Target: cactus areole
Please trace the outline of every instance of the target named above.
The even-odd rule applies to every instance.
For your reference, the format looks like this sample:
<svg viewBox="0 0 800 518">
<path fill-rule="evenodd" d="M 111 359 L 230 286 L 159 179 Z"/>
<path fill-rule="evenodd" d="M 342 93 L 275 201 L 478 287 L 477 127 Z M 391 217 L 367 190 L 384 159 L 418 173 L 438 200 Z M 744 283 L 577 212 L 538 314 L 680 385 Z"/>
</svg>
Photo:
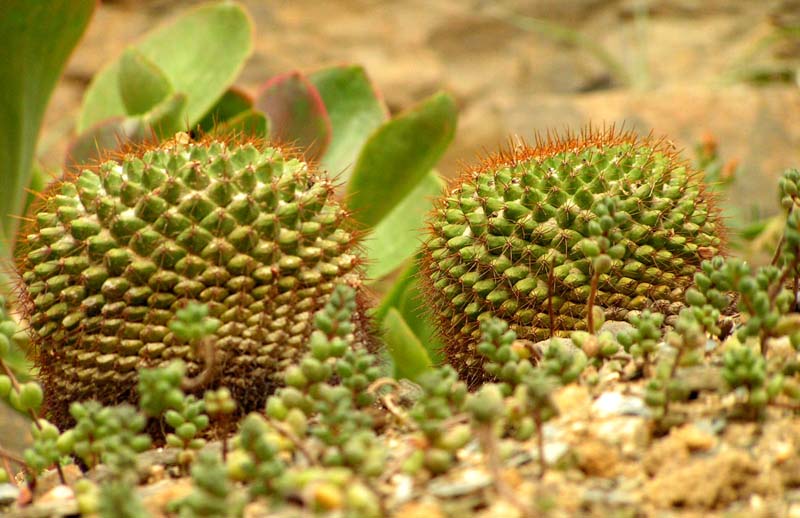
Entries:
<svg viewBox="0 0 800 518">
<path fill-rule="evenodd" d="M 677 312 L 702 260 L 720 253 L 724 230 L 712 196 L 704 187 L 701 176 L 681 160 L 668 142 L 609 130 L 586 130 L 578 136 L 538 138 L 535 146 L 518 145 L 489 157 L 464 173 L 436 203 L 428 221 L 429 234 L 424 243 L 421 267 L 433 315 L 445 345 L 447 360 L 472 384 L 484 378 L 480 357 L 476 352 L 481 320 L 492 315 L 507 320 L 520 338 L 534 340 L 548 339 L 552 328 L 560 336 L 586 328 L 586 309 L 591 283 L 591 260 L 585 256 L 581 243 L 589 236 L 588 223 L 597 217 L 591 208 L 598 200 L 613 196 L 619 200 L 618 208 L 629 216 L 621 226 L 624 257 L 614 260 L 609 271 L 600 275 L 595 302 L 612 318 L 622 318 L 630 310 L 654 309 L 670 315 Z"/>
<path fill-rule="evenodd" d="M 331 182 L 285 152 L 258 142 L 236 145 L 213 139 L 193 142 L 184 133 L 156 147 L 139 148 L 60 181 L 43 194 L 43 200 L 24 235 L 22 250 L 18 253 L 22 304 L 29 320 L 34 346 L 33 358 L 40 371 L 49 415 L 59 425 L 69 421 L 69 403 L 92 398 L 107 404 L 133 399 L 138 369 L 178 359 L 186 361 L 190 375 L 199 373 L 204 365 L 191 343 L 182 343 L 167 327 L 177 311 L 192 301 L 204 303 L 222 324 L 210 339 L 216 349 L 215 374 L 209 387 L 228 386 L 245 411 L 261 407 L 277 383 L 276 375 L 304 352 L 314 312 L 323 307 L 337 282 L 360 286 L 361 275 L 355 235 L 348 229 L 346 210 L 334 200 Z"/>
</svg>

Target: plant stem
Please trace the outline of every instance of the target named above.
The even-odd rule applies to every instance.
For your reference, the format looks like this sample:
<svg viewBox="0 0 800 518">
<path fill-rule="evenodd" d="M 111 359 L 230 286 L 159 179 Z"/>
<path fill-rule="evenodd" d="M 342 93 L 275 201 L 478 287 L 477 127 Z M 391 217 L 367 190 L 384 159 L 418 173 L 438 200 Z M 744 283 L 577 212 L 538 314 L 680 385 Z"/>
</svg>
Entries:
<svg viewBox="0 0 800 518">
<path fill-rule="evenodd" d="M 544 454 L 544 446 L 543 425 L 541 415 L 541 410 L 537 405 L 533 415 L 537 430 L 537 443 L 540 469 L 539 478 L 542 479 L 545 474 L 547 466 Z"/>
<path fill-rule="evenodd" d="M 554 313 L 552 301 L 553 294 L 554 288 L 554 266 L 551 260 L 548 276 L 548 312 L 549 318 L 550 336 L 551 340 L 554 337 L 555 331 Z"/>
<path fill-rule="evenodd" d="M 215 369 L 216 355 L 215 347 L 208 338 L 204 338 L 200 342 L 197 347 L 203 360 L 203 369 L 196 377 L 192 378 L 184 377 L 181 383 L 181 388 L 186 391 L 192 391 L 207 385 L 213 378 Z"/>
<path fill-rule="evenodd" d="M 589 297 L 587 303 L 587 322 L 589 334 L 595 335 L 594 323 L 594 319 L 593 308 L 595 300 L 599 278 L 599 273 L 595 271 L 592 276 L 590 288 L 590 292 Z"/>
<path fill-rule="evenodd" d="M 502 475 L 502 466 L 497 447 L 497 438 L 493 432 L 492 427 L 492 423 L 482 423 L 477 431 L 488 466 L 493 479 L 495 488 L 499 494 L 520 511 L 521 516 L 527 518 L 533 518 L 530 510 L 525 504 L 518 499 L 512 488 L 509 487 Z"/>
</svg>

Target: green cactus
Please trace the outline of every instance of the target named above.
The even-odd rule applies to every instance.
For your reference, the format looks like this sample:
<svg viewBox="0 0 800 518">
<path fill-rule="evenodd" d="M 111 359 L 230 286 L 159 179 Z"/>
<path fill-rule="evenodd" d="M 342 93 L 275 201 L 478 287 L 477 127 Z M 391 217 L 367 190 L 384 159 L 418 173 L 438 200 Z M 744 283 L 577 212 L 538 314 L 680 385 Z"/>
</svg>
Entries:
<svg viewBox="0 0 800 518">
<path fill-rule="evenodd" d="M 604 309 L 610 318 L 623 318 L 631 310 L 651 309 L 667 314 L 676 314 L 702 260 L 720 253 L 724 230 L 712 196 L 707 192 L 700 177 L 677 156 L 667 141 L 638 138 L 630 133 L 618 133 L 612 129 L 598 132 L 589 130 L 576 137 L 538 139 L 535 148 L 523 144 L 490 157 L 465 173 L 437 203 L 429 219 L 429 235 L 424 243 L 421 265 L 432 312 L 445 343 L 445 353 L 462 377 L 474 384 L 486 377 L 476 347 L 480 340 L 480 321 L 493 315 L 506 320 L 521 339 L 539 340 L 586 328 L 586 305 L 594 285 L 591 249 L 598 221 L 598 204 L 612 197 L 616 200 L 614 253 L 597 280 L 594 305 Z"/>
<path fill-rule="evenodd" d="M 22 300 L 31 329 L 35 363 L 40 370 L 49 416 L 58 425 L 69 424 L 68 403 L 92 398 L 109 405 L 134 398 L 138 369 L 183 359 L 187 376 L 195 376 L 206 367 L 187 337 L 176 331 L 176 312 L 193 302 L 204 303 L 220 325 L 208 329 L 215 351 L 214 377 L 202 389 L 228 386 L 244 411 L 261 407 L 280 380 L 277 374 L 303 354 L 312 328 L 312 316 L 327 300 L 335 284 L 361 285 L 361 274 L 356 235 L 349 227 L 347 211 L 334 200 L 331 181 L 281 150 L 254 141 L 240 145 L 212 139 L 194 142 L 184 133 L 156 147 L 138 148 L 67 178 L 47 190 L 33 221 L 24 235 L 25 245 L 19 254 Z M 356 335 L 364 342 L 370 340 L 362 313 L 355 312 Z"/>
</svg>

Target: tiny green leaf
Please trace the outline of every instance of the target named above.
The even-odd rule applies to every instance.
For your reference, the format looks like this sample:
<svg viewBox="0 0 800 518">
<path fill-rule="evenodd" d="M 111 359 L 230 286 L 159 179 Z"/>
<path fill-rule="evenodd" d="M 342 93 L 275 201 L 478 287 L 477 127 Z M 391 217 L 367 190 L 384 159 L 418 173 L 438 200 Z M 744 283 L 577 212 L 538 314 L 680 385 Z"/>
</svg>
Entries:
<svg viewBox="0 0 800 518">
<path fill-rule="evenodd" d="M 356 219 L 368 227 L 374 226 L 392 210 L 407 195 L 438 161 L 454 136 L 457 113 L 454 99 L 447 93 L 437 93 L 377 129 L 366 142 L 358 158 L 348 186 L 348 201 Z"/>
</svg>

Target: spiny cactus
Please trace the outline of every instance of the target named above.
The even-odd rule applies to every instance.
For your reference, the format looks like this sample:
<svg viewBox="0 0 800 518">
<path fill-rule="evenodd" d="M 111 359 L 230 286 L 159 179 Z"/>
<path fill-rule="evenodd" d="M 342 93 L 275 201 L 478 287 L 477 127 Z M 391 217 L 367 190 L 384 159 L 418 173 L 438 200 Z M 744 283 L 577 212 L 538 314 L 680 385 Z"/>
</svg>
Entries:
<svg viewBox="0 0 800 518">
<path fill-rule="evenodd" d="M 278 381 L 276 375 L 302 355 L 312 328 L 312 316 L 327 300 L 335 284 L 361 285 L 356 233 L 349 229 L 346 210 L 334 200 L 331 181 L 283 151 L 255 141 L 239 145 L 211 139 L 192 143 L 186 134 L 180 134 L 157 147 L 136 149 L 67 178 L 48 189 L 24 236 L 24 248 L 18 255 L 23 307 L 31 327 L 35 363 L 39 368 L 50 416 L 59 425 L 70 421 L 67 410 L 71 401 L 93 398 L 109 404 L 133 399 L 138 369 L 182 358 L 187 364 L 187 375 L 194 376 L 204 367 L 191 345 L 177 336 L 169 326 L 178 310 L 195 301 L 205 304 L 220 324 L 211 337 L 216 352 L 214 378 L 205 388 L 228 386 L 245 411 L 261 406 Z M 366 321 L 362 315 L 355 317 L 358 336 L 367 342 Z"/>
<path fill-rule="evenodd" d="M 496 154 L 464 173 L 436 205 L 429 219 L 429 235 L 424 243 L 421 267 L 432 311 L 445 344 L 446 356 L 463 378 L 473 382 L 485 378 L 476 346 L 480 339 L 480 321 L 492 315 L 507 320 L 520 338 L 538 340 L 550 337 L 551 330 L 561 336 L 586 327 L 586 308 L 591 289 L 593 226 L 597 226 L 599 201 L 615 198 L 617 240 L 607 273 L 600 273 L 595 302 L 612 317 L 621 318 L 630 310 L 654 309 L 667 314 L 676 314 L 702 260 L 720 253 L 724 229 L 711 195 L 706 191 L 699 175 L 680 159 L 667 141 L 636 137 L 633 133 L 620 133 L 612 129 L 602 131 L 587 130 L 576 136 L 537 138 L 535 147 L 520 145 Z"/>
</svg>

